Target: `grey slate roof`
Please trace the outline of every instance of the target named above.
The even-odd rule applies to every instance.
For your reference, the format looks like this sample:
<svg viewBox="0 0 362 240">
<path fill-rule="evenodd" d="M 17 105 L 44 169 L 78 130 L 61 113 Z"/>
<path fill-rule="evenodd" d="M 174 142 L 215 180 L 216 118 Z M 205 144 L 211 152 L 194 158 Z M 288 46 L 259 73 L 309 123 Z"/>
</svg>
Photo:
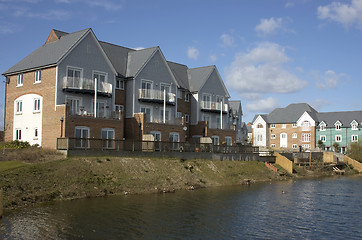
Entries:
<svg viewBox="0 0 362 240">
<path fill-rule="evenodd" d="M 123 76 L 126 76 L 127 65 L 128 53 L 136 51 L 136 50 L 128 48 L 123 47 L 105 42 L 101 41 L 99 41 L 100 44 L 107 56 L 118 73 L 119 74 Z"/>
<path fill-rule="evenodd" d="M 168 61 L 167 62 L 167 63 L 173 74 L 178 83 L 178 85 L 185 89 L 189 89 L 189 85 L 188 76 L 187 72 L 188 68 L 186 65 L 181 64 Z"/>
<path fill-rule="evenodd" d="M 277 108 L 267 115 L 267 122 L 270 123 L 295 123 L 301 117 L 304 112 L 308 112 L 315 121 L 318 121 L 317 115 L 317 111 L 309 105 L 305 103 L 294 103 L 296 104 L 291 104 L 284 108 Z"/>
<path fill-rule="evenodd" d="M 213 70 L 214 70 L 215 66 L 206 66 L 204 67 L 188 69 L 189 83 L 190 88 L 190 92 L 195 92 L 199 91 L 206 81 L 207 79 L 210 75 Z"/>
<path fill-rule="evenodd" d="M 126 77 L 133 77 L 137 75 L 137 74 L 140 70 L 155 52 L 156 51 L 160 48 L 158 47 L 153 47 L 151 48 L 150 48 L 129 52 L 128 57 L 128 62 L 127 66 Z"/>
<path fill-rule="evenodd" d="M 254 122 L 257 118 L 259 116 L 261 116 L 264 120 L 264 121 L 268 123 L 268 121 L 267 114 L 256 114 L 253 119 L 252 122 L 253 124 Z"/>
<path fill-rule="evenodd" d="M 317 114 L 319 122 L 320 124 L 322 121 L 326 123 L 327 127 L 333 127 L 334 129 L 335 125 L 334 124 L 338 121 L 342 122 L 342 127 L 351 127 L 350 123 L 351 124 L 354 119 L 358 122 L 358 127 L 362 128 L 362 111 L 343 111 L 339 112 L 321 112 Z"/>
<path fill-rule="evenodd" d="M 231 109 L 233 114 L 236 115 L 239 110 L 241 111 L 241 115 L 242 113 L 241 102 L 239 101 L 232 100 L 234 101 L 229 101 L 229 105 Z"/>
<path fill-rule="evenodd" d="M 36 50 L 2 74 L 4 75 L 8 75 L 19 72 L 51 65 L 57 64 L 68 52 L 81 38 L 91 30 L 90 28 L 69 34 L 65 34 L 65 32 L 63 36 L 59 30 L 58 34 L 62 35 L 61 38 L 57 41 L 47 43 L 42 46 Z"/>
<path fill-rule="evenodd" d="M 246 126 L 248 133 L 252 133 L 252 125 L 248 125 Z"/>
</svg>

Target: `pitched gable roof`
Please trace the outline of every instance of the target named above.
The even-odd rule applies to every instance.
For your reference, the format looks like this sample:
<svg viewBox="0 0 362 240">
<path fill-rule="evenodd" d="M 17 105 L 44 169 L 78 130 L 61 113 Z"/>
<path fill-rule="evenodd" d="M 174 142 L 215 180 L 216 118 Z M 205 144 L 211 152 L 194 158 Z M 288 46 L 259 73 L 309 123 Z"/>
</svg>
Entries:
<svg viewBox="0 0 362 240">
<path fill-rule="evenodd" d="M 231 109 L 233 114 L 236 115 L 239 110 L 241 111 L 241 115 L 242 114 L 242 110 L 241 103 L 240 101 L 229 101 L 229 105 Z"/>
<path fill-rule="evenodd" d="M 101 41 L 99 41 L 100 44 L 107 56 L 118 73 L 122 76 L 126 76 L 128 54 L 131 52 L 137 51 L 136 50 L 128 48 L 123 47 L 105 42 Z"/>
<path fill-rule="evenodd" d="M 267 122 L 270 123 L 295 123 L 302 116 L 304 112 L 307 112 L 316 122 L 317 120 L 317 111 L 309 105 L 306 103 L 294 103 L 296 104 L 291 104 L 284 108 L 277 108 L 267 115 Z"/>
<path fill-rule="evenodd" d="M 128 57 L 128 61 L 126 73 L 126 77 L 132 77 L 136 76 L 146 63 L 155 53 L 159 48 L 160 47 L 153 47 L 151 48 L 150 48 L 129 52 Z"/>
<path fill-rule="evenodd" d="M 62 35 L 59 40 L 50 42 L 42 46 L 36 50 L 5 72 L 4 71 L 3 75 L 7 75 L 14 74 L 18 72 L 25 71 L 42 67 L 56 65 L 81 39 L 92 30 L 90 28 L 76 32 Z"/>
<path fill-rule="evenodd" d="M 189 85 L 188 76 L 187 72 L 188 68 L 186 65 L 181 64 L 168 61 L 167 62 L 167 63 L 179 85 L 181 88 L 185 89 L 189 89 Z"/>
<path fill-rule="evenodd" d="M 334 127 L 334 124 L 338 121 L 340 121 L 344 127 L 350 127 L 350 124 L 355 120 L 357 121 L 359 125 L 362 123 L 362 111 L 343 111 L 339 112 L 321 112 L 317 114 L 319 122 L 323 122 L 322 121 L 326 123 L 327 127 Z"/>
</svg>

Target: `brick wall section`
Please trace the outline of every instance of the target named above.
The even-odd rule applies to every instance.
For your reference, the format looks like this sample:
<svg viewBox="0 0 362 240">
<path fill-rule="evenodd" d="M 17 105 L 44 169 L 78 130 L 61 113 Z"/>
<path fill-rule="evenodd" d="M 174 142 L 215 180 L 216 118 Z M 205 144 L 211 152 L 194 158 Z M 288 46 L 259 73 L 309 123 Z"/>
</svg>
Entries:
<svg viewBox="0 0 362 240">
<path fill-rule="evenodd" d="M 75 136 L 74 130 L 75 131 L 75 126 L 84 126 L 89 128 L 90 138 L 102 139 L 101 138 L 101 129 L 104 128 L 111 128 L 115 130 L 115 139 L 123 139 L 124 135 L 124 120 L 108 119 L 96 118 L 80 116 L 73 115 L 71 116 L 67 116 L 66 121 L 66 128 L 65 137 L 69 137 L 71 138 Z"/>
<path fill-rule="evenodd" d="M 65 115 L 65 106 L 57 106 L 55 111 L 55 95 L 56 73 L 56 67 L 47 68 L 43 69 L 42 68 L 41 83 L 34 84 L 35 78 L 35 71 L 31 71 L 23 73 L 23 86 L 19 87 L 16 87 L 17 83 L 17 75 L 8 76 L 10 80 L 6 87 L 5 110 L 5 141 L 9 141 L 13 140 L 13 128 L 14 106 L 14 100 L 22 95 L 33 93 L 33 94 L 37 94 L 43 97 L 42 116 L 42 147 L 54 149 L 56 146 L 56 138 L 60 136 L 61 123 L 60 118 Z"/>
<path fill-rule="evenodd" d="M 115 104 L 118 105 L 124 105 L 122 106 L 126 107 L 126 97 L 125 90 L 117 89 L 115 89 Z"/>
<path fill-rule="evenodd" d="M 191 132 L 191 137 L 196 135 L 206 137 L 219 136 L 220 145 L 225 141 L 225 137 L 231 137 L 233 145 L 235 144 L 236 138 L 236 132 L 235 130 L 223 129 L 224 130 L 218 129 L 211 129 L 206 126 L 206 122 L 202 121 L 199 121 L 197 125 L 190 125 L 191 129 L 190 134 Z"/>
<path fill-rule="evenodd" d="M 188 102 L 185 101 L 185 94 L 186 94 L 183 90 L 182 93 L 182 99 L 178 98 L 177 101 L 177 112 L 181 112 L 184 114 L 182 115 L 187 114 L 191 115 L 190 114 L 191 108 L 191 103 L 190 101 Z"/>
<path fill-rule="evenodd" d="M 280 148 L 280 134 L 283 133 L 287 133 L 287 147 L 288 149 L 292 149 L 292 145 L 295 144 L 298 146 L 298 149 L 294 149 L 299 151 L 299 146 L 303 144 L 310 144 L 312 149 L 316 148 L 315 133 L 315 127 L 311 127 L 309 131 L 302 131 L 302 128 L 300 127 L 293 128 L 292 124 L 286 124 L 286 128 L 282 128 L 282 124 L 275 124 L 275 128 L 271 128 L 269 124 L 269 146 L 266 147 L 271 147 L 271 144 L 275 144 L 276 148 Z M 310 133 L 311 135 L 311 141 L 309 142 L 302 142 L 302 133 Z M 293 132 L 297 134 L 297 138 L 292 138 L 292 137 Z M 275 134 L 275 139 L 272 139 L 270 135 Z"/>
</svg>

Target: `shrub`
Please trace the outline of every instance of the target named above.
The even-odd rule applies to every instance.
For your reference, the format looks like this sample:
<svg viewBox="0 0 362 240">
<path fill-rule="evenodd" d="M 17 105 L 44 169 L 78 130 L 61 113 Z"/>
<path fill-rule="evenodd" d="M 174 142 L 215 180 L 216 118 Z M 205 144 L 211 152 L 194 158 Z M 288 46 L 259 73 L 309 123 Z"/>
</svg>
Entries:
<svg viewBox="0 0 362 240">
<path fill-rule="evenodd" d="M 25 141 L 13 140 L 13 141 L 5 143 L 5 147 L 7 148 L 14 149 L 18 149 L 27 148 L 31 147 L 30 143 Z"/>
<path fill-rule="evenodd" d="M 360 162 L 362 162 L 362 143 L 360 142 L 353 142 L 355 143 L 351 143 L 347 150 L 347 155 L 351 158 Z"/>
</svg>

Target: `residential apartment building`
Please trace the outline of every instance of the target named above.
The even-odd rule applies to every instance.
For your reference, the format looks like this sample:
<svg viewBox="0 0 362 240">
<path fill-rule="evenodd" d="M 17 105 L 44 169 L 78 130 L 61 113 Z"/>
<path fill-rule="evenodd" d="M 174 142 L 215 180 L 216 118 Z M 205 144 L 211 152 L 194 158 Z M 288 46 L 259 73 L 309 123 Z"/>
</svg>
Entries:
<svg viewBox="0 0 362 240">
<path fill-rule="evenodd" d="M 253 144 L 257 146 L 295 150 L 299 150 L 300 145 L 304 150 L 315 149 L 318 145 L 319 139 L 323 142 L 325 150 L 334 150 L 333 145 L 338 142 L 340 152 L 344 153 L 351 142 L 358 142 L 362 136 L 361 132 L 362 116 L 362 111 L 330 112 L 318 112 L 306 103 L 299 103 L 295 104 L 291 104 L 284 108 L 277 108 L 270 113 L 265 115 L 259 115 L 255 116 L 252 127 L 253 129 Z"/>
<path fill-rule="evenodd" d="M 358 142 L 362 137 L 362 111 L 345 111 L 343 112 L 324 112 L 318 113 L 319 124 L 316 129 L 316 141 L 321 140 L 324 146 L 324 150 L 335 150 L 333 146 L 336 142 L 340 148 L 340 152 L 344 153 L 349 145 L 354 142 Z"/>
<path fill-rule="evenodd" d="M 123 139 L 146 140 L 151 134 L 156 141 L 184 142 L 201 137 L 211 137 L 216 145 L 226 142 L 229 146 L 236 143 L 236 132 L 230 120 L 229 94 L 215 66 L 190 69 L 185 65 L 167 61 L 159 47 L 136 50 L 100 41 L 96 37 L 91 28 L 72 33 L 67 33 L 56 30 L 51 30 L 46 43 L 2 74 L 6 77 L 5 116 L 5 141 L 16 139 L 49 148 L 55 148 L 57 137 L 76 138 L 75 145 L 80 148 L 92 147 L 87 139 Z M 114 148 L 110 144 L 104 148 Z"/>
<path fill-rule="evenodd" d="M 315 128 L 317 121 L 317 111 L 307 104 L 305 103 L 300 103 L 296 104 L 291 104 L 284 108 L 277 108 L 268 114 L 255 116 L 252 127 L 253 135 L 253 145 L 258 146 L 276 148 L 292 149 L 297 150 L 301 146 L 305 149 L 311 149 L 315 148 Z"/>
</svg>

